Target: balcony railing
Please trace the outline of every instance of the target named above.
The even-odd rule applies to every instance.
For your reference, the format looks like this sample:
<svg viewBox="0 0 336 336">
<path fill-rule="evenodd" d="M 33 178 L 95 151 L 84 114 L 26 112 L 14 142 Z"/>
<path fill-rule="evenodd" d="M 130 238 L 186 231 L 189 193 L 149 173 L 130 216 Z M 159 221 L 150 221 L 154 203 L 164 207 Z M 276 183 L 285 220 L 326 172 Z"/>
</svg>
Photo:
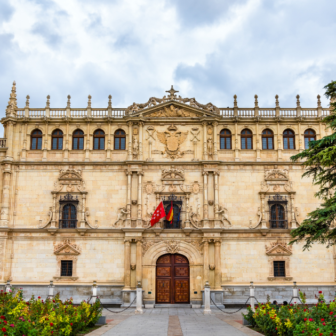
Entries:
<svg viewBox="0 0 336 336">
<path fill-rule="evenodd" d="M 76 228 L 77 226 L 77 220 L 59 220 L 59 228 L 64 229 L 69 229 Z"/>
<path fill-rule="evenodd" d="M 63 118 L 65 117 L 77 119 L 83 118 L 92 118 L 96 119 L 107 118 L 122 118 L 126 116 L 126 108 L 94 108 L 90 109 L 84 108 L 38 108 L 20 108 L 16 110 L 16 118 L 25 118 L 37 119 L 46 117 L 49 118 Z M 307 119 L 324 117 L 330 114 L 330 108 L 271 108 L 229 108 L 219 108 L 219 115 L 223 118 L 232 118 L 236 117 L 243 118 L 252 118 L 256 117 L 263 118 L 272 118 L 276 117 L 287 118 L 291 118 L 302 117 Z"/>
<path fill-rule="evenodd" d="M 270 220 L 270 228 L 275 229 L 287 229 L 288 227 L 288 221 L 286 220 Z"/>
<path fill-rule="evenodd" d="M 165 220 L 164 223 L 164 228 L 167 229 L 181 229 L 182 225 L 181 227 L 182 221 L 174 221 L 170 222 Z"/>
<path fill-rule="evenodd" d="M 6 148 L 6 138 L 0 138 L 0 148 Z"/>
</svg>

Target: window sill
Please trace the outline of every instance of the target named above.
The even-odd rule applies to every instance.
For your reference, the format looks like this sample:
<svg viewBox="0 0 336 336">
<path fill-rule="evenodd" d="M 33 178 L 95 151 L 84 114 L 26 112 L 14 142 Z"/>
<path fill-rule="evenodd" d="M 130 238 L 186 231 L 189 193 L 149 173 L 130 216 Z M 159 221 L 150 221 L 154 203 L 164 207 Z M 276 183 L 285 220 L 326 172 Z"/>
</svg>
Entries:
<svg viewBox="0 0 336 336">
<path fill-rule="evenodd" d="M 293 280 L 293 277 L 268 277 L 268 280 L 271 281 L 289 281 Z"/>
<path fill-rule="evenodd" d="M 67 281 L 72 280 L 70 281 L 75 281 L 79 279 L 79 277 L 69 276 L 61 276 L 59 277 L 53 277 L 54 280 L 59 281 Z"/>
</svg>

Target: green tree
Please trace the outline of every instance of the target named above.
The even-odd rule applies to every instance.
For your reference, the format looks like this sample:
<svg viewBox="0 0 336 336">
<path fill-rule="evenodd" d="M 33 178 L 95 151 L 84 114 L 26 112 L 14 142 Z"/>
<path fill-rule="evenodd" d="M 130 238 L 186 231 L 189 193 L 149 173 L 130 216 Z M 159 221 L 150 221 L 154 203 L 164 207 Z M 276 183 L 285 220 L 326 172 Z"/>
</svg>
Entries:
<svg viewBox="0 0 336 336">
<path fill-rule="evenodd" d="M 309 142 L 309 148 L 296 155 L 291 157 L 291 160 L 295 162 L 302 160 L 306 170 L 303 176 L 311 176 L 314 184 L 319 186 L 319 191 L 314 195 L 322 200 L 321 205 L 315 210 L 309 213 L 307 217 L 298 228 L 291 231 L 292 240 L 290 244 L 296 243 L 300 241 L 304 241 L 304 245 L 303 249 L 309 249 L 313 243 L 327 244 L 328 248 L 336 243 L 336 227 L 333 226 L 336 222 L 336 131 L 336 81 L 332 81 L 324 87 L 326 89 L 325 96 L 331 99 L 331 114 L 323 119 L 323 122 L 332 130 L 332 134 L 324 137 L 319 140 Z"/>
</svg>

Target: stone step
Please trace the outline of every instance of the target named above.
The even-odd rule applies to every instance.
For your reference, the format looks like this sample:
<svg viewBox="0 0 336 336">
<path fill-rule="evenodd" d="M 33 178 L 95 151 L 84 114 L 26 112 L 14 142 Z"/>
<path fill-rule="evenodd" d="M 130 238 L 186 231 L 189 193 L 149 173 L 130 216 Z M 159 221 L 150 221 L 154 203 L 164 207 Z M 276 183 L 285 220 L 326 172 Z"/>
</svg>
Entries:
<svg viewBox="0 0 336 336">
<path fill-rule="evenodd" d="M 155 308 L 191 308 L 191 304 L 155 304 Z"/>
</svg>

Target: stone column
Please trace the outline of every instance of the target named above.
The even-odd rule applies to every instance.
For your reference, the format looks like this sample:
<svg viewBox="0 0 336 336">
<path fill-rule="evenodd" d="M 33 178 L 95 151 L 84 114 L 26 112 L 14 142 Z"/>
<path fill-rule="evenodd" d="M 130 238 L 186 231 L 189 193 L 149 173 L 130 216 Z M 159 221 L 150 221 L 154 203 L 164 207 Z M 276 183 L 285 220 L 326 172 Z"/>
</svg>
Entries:
<svg viewBox="0 0 336 336">
<path fill-rule="evenodd" d="M 297 224 L 295 216 L 294 201 L 294 194 L 291 194 L 290 196 L 291 200 L 290 204 L 291 208 L 291 228 L 293 229 L 297 228 Z"/>
<path fill-rule="evenodd" d="M 214 202 L 215 222 L 215 227 L 220 227 L 219 214 L 218 212 L 219 208 L 219 177 L 220 173 L 217 171 L 215 171 L 214 174 L 214 195 Z"/>
<path fill-rule="evenodd" d="M 84 194 L 82 194 L 82 216 L 80 224 L 80 228 L 85 228 L 85 216 L 86 200 L 86 195 Z"/>
<path fill-rule="evenodd" d="M 85 161 L 90 161 L 90 125 L 88 122 L 87 127 L 87 135 L 86 142 L 85 157 Z"/>
<path fill-rule="evenodd" d="M 204 245 L 203 250 L 204 263 L 203 278 L 204 276 L 203 281 L 204 283 L 208 281 L 209 281 L 209 244 L 208 240 L 203 240 Z"/>
<path fill-rule="evenodd" d="M 13 159 L 13 132 L 14 122 L 10 121 L 9 120 L 6 124 L 6 142 L 7 150 L 5 160 L 9 160 L 12 161 Z"/>
<path fill-rule="evenodd" d="M 263 229 L 267 229 L 267 223 L 265 217 L 265 194 L 261 194 L 261 206 L 262 220 L 261 224 L 262 224 L 261 228 Z"/>
<path fill-rule="evenodd" d="M 57 203 L 56 202 L 56 198 L 57 194 L 53 192 L 52 197 L 53 195 L 53 205 L 52 212 L 53 212 L 51 224 L 51 228 L 56 228 L 56 207 Z"/>
<path fill-rule="evenodd" d="M 68 122 L 66 125 L 66 134 L 63 135 L 63 161 L 68 161 L 69 157 L 69 124 Z M 70 144 L 71 148 L 72 148 L 72 143 Z M 72 142 L 72 138 L 71 136 L 71 140 Z"/>
<path fill-rule="evenodd" d="M 131 241 L 129 240 L 125 240 L 124 245 L 124 290 L 127 289 L 127 290 L 131 288 L 131 278 L 130 259 L 131 255 L 130 254 L 130 247 Z"/>
<path fill-rule="evenodd" d="M 240 141 L 238 134 L 238 126 L 236 122 L 235 125 L 235 161 L 239 161 L 240 160 L 239 153 L 240 148 L 239 139 Z"/>
<path fill-rule="evenodd" d="M 137 240 L 136 247 L 136 283 L 140 282 L 141 284 L 142 280 L 142 240 Z"/>
<path fill-rule="evenodd" d="M 128 146 L 128 160 L 132 160 L 132 131 L 133 133 L 132 127 L 133 123 L 132 122 L 128 122 L 128 129 L 129 137 L 128 141 L 129 139 Z"/>
<path fill-rule="evenodd" d="M 139 171 L 138 173 L 137 171 L 138 179 L 138 195 L 137 204 L 138 208 L 137 215 L 137 227 L 142 227 L 142 176 L 145 174 L 141 171 Z"/>
<path fill-rule="evenodd" d="M 203 160 L 207 160 L 208 159 L 207 150 L 207 133 L 206 129 L 207 123 L 205 122 L 202 123 L 203 127 Z"/>
<path fill-rule="evenodd" d="M 111 161 L 111 124 L 109 121 L 108 126 L 108 134 L 107 141 L 107 145 L 106 149 L 107 147 L 106 159 L 107 161 Z"/>
<path fill-rule="evenodd" d="M 24 124 L 23 125 L 23 143 L 22 150 L 21 161 L 26 161 L 27 153 L 26 154 L 27 146 L 27 130 L 28 124 L 26 123 Z"/>
<path fill-rule="evenodd" d="M 213 125 L 213 135 L 214 139 L 212 140 L 214 140 L 213 145 L 213 158 L 214 160 L 218 160 L 218 154 L 217 149 L 218 149 L 217 145 L 218 141 L 217 143 L 218 137 L 217 130 L 218 122 L 214 122 Z"/>
<path fill-rule="evenodd" d="M 125 222 L 125 227 L 131 227 L 131 192 L 132 176 L 132 172 L 130 171 L 126 171 L 127 179 L 127 199 L 126 203 L 127 215 Z"/>
<path fill-rule="evenodd" d="M 5 164 L 5 166 L 3 172 L 3 187 L 2 196 L 1 213 L 0 226 L 3 227 L 8 227 L 9 221 L 9 215 L 10 195 L 10 191 L 11 173 L 12 173 L 10 164 Z"/>
<path fill-rule="evenodd" d="M 143 160 L 143 122 L 139 122 L 139 158 L 137 159 L 142 160 Z"/>
<path fill-rule="evenodd" d="M 43 136 L 43 154 L 42 161 L 47 161 L 48 144 L 48 123 L 46 123 L 45 126 L 45 132 Z"/>
<path fill-rule="evenodd" d="M 207 191 L 208 185 L 208 172 L 203 172 L 203 179 L 204 177 L 203 186 L 203 194 L 204 198 L 203 203 L 203 223 L 204 223 L 203 227 L 207 228 L 209 227 L 208 216 L 208 195 Z"/>
<path fill-rule="evenodd" d="M 215 240 L 215 289 L 221 289 L 221 240 L 219 239 L 217 240 Z"/>
<path fill-rule="evenodd" d="M 185 224 L 185 228 L 190 228 L 189 212 L 189 194 L 187 194 L 186 197 L 186 210 L 185 214 L 186 212 Z"/>
</svg>

